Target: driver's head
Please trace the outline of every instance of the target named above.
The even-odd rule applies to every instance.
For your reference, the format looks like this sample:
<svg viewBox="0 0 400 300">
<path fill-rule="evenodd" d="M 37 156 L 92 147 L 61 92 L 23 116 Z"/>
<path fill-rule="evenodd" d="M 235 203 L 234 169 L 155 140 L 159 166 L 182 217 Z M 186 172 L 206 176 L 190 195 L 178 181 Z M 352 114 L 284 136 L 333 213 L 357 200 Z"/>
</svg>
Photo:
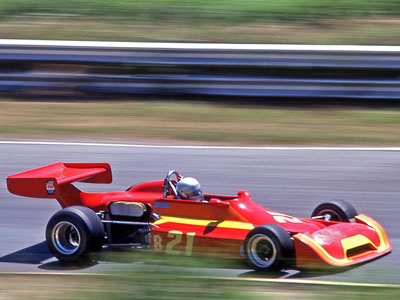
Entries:
<svg viewBox="0 0 400 300">
<path fill-rule="evenodd" d="M 191 200 L 196 200 L 200 201 L 204 199 L 201 188 L 200 184 L 195 178 L 189 177 L 183 177 L 178 183 L 176 188 L 179 195 L 182 199 Z"/>
</svg>

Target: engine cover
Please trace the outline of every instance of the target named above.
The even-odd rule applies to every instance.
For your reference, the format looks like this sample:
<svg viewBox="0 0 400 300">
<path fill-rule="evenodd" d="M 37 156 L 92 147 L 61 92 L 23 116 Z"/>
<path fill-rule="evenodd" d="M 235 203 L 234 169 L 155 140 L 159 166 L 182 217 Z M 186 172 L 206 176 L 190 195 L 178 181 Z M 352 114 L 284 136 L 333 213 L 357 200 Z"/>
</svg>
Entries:
<svg viewBox="0 0 400 300">
<path fill-rule="evenodd" d="M 147 209 L 145 205 L 143 203 L 135 202 L 121 201 L 117 201 L 119 202 L 114 202 L 109 205 L 110 213 L 113 215 L 119 216 L 138 217 L 142 217 L 146 211 Z"/>
</svg>

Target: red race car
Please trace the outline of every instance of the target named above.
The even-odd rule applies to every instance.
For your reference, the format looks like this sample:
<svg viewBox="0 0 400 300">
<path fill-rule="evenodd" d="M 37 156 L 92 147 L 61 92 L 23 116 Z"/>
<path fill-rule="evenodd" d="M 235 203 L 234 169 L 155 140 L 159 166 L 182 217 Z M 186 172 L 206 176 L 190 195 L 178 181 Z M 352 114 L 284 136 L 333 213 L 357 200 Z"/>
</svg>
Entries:
<svg viewBox="0 0 400 300">
<path fill-rule="evenodd" d="M 81 191 L 72 184 L 73 182 L 112 183 L 111 167 L 105 163 L 60 163 L 53 164 L 7 177 L 7 185 L 10 192 L 23 196 L 45 198 L 56 198 L 62 207 L 49 221 L 46 230 L 46 239 L 49 249 L 60 261 L 67 262 L 84 258 L 88 252 L 99 250 L 105 245 L 120 246 L 150 246 L 154 252 L 187 256 L 198 255 L 216 255 L 220 257 L 245 259 L 250 266 L 257 270 L 278 270 L 289 264 L 298 268 L 311 268 L 328 265 L 335 266 L 347 266 L 368 261 L 389 253 L 392 248 L 386 232 L 378 222 L 363 214 L 358 214 L 351 204 L 342 200 L 335 200 L 323 203 L 316 207 L 309 218 L 297 218 L 267 209 L 250 200 L 250 192 L 240 191 L 234 196 L 203 194 L 196 179 L 181 176 L 175 171 L 170 171 L 164 180 L 136 184 L 125 191 L 101 193 L 88 193 Z"/>
</svg>

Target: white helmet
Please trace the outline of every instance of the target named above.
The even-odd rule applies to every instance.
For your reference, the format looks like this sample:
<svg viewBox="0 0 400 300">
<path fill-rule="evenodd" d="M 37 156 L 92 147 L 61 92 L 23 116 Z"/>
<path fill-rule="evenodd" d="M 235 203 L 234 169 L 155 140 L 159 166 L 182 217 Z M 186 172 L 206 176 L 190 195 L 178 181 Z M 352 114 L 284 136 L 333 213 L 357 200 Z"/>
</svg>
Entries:
<svg viewBox="0 0 400 300">
<path fill-rule="evenodd" d="M 181 179 L 178 183 L 176 188 L 178 195 L 182 198 L 180 199 L 192 200 L 196 200 L 200 201 L 204 199 L 201 188 L 200 183 L 194 178 L 190 177 L 186 177 Z"/>
</svg>

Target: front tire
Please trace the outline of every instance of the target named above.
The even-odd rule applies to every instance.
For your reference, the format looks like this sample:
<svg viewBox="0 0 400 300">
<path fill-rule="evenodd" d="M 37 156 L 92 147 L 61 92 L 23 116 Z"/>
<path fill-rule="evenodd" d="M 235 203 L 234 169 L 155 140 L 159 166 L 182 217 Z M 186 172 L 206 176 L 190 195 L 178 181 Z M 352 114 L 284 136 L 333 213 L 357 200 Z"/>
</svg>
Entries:
<svg viewBox="0 0 400 300">
<path fill-rule="evenodd" d="M 49 249 L 57 259 L 63 262 L 68 262 L 77 261 L 83 258 L 91 251 L 99 250 L 102 246 L 104 239 L 104 227 L 100 219 L 93 210 L 86 207 L 78 206 L 72 206 L 58 211 L 49 221 L 46 228 L 46 241 Z"/>
<path fill-rule="evenodd" d="M 269 224 L 265 225 L 259 226 L 249 232 L 245 240 L 243 248 L 248 265 L 258 271 L 278 271 L 293 258 L 294 250 L 293 242 L 288 233 L 281 227 L 275 224 Z"/>
<path fill-rule="evenodd" d="M 310 217 L 324 217 L 328 221 L 350 222 L 354 217 L 358 214 L 355 208 L 348 202 L 344 200 L 332 200 L 319 204 L 313 211 Z"/>
</svg>

